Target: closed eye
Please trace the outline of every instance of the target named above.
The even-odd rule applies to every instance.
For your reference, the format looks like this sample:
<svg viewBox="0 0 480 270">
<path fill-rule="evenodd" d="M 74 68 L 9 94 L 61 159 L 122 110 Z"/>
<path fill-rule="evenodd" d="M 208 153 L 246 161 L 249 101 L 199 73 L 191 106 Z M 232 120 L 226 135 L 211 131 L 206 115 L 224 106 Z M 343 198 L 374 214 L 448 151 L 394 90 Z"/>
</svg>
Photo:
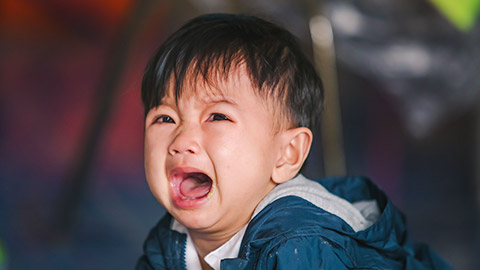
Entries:
<svg viewBox="0 0 480 270">
<path fill-rule="evenodd" d="M 212 113 L 208 119 L 207 121 L 231 121 L 228 117 L 223 114 L 219 113 Z"/>
<path fill-rule="evenodd" d="M 175 122 L 170 116 L 166 115 L 161 115 L 157 117 L 156 117 L 154 121 L 154 123 L 175 123 Z"/>
</svg>

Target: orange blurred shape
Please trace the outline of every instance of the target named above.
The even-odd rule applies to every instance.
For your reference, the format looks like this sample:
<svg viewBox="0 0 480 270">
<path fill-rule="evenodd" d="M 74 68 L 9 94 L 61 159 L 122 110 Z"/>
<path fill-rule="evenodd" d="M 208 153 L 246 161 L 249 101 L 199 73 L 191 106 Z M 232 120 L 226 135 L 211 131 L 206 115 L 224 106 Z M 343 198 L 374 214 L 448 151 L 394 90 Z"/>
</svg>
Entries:
<svg viewBox="0 0 480 270">
<path fill-rule="evenodd" d="M 65 31 L 65 25 L 74 23 L 78 25 L 96 23 L 100 29 L 111 29 L 121 23 L 134 2 L 133 0 L 73 0 L 69 1 L 57 0 L 2 0 L 0 3 L 0 31 L 5 34 L 31 34 L 35 35 L 54 34 L 61 34 Z"/>
</svg>

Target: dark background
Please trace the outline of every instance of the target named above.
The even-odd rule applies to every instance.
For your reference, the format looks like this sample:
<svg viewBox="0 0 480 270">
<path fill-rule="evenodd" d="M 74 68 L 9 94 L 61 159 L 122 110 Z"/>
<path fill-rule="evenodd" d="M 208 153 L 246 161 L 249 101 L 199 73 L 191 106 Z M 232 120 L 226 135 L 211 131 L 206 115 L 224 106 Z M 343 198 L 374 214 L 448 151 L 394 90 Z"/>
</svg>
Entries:
<svg viewBox="0 0 480 270">
<path fill-rule="evenodd" d="M 281 24 L 298 36 L 308 55 L 312 55 L 313 48 L 309 30 L 309 18 L 322 13 L 332 21 L 336 46 L 338 83 L 347 174 L 367 175 L 380 185 L 405 214 L 413 240 L 427 243 L 457 269 L 479 269 L 479 247 L 480 182 L 479 171 L 480 128 L 478 68 L 478 22 L 469 31 L 458 29 L 428 1 L 344 1 L 234 1 L 204 0 L 179 1 L 111 0 L 100 1 L 22 0 L 2 0 L 0 7 L 0 269 L 132 269 L 148 231 L 165 212 L 149 192 L 143 172 L 143 112 L 139 95 L 142 72 L 148 59 L 166 36 L 192 17 L 205 12 L 241 12 L 260 15 Z M 304 173 L 313 178 L 325 176 L 322 139 L 318 136 Z M 428 65 L 403 69 L 401 65 L 424 63 Z M 399 53 L 410 44 L 416 44 L 416 50 Z M 394 58 L 382 57 L 382 52 L 395 52 Z"/>
</svg>

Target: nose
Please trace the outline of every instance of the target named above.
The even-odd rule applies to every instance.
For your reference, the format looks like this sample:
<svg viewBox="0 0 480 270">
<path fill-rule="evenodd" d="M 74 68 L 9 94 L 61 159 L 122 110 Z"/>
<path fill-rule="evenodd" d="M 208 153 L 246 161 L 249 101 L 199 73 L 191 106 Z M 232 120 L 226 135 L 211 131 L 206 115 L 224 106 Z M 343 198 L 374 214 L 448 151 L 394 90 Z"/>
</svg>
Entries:
<svg viewBox="0 0 480 270">
<path fill-rule="evenodd" d="M 198 133 L 193 128 L 183 127 L 182 129 L 176 136 L 170 145 L 168 150 L 170 155 L 187 154 L 198 154 L 200 147 L 198 141 Z"/>
</svg>

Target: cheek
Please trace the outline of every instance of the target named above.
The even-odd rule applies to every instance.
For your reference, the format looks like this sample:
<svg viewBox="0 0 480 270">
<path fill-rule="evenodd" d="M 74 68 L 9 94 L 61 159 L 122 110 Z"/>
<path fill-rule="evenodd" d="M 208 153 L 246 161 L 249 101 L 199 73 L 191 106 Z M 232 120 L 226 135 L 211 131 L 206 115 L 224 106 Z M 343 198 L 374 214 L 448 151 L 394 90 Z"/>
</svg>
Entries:
<svg viewBox="0 0 480 270">
<path fill-rule="evenodd" d="M 168 184 L 166 180 L 165 171 L 165 161 L 166 153 L 165 146 L 160 143 L 163 140 L 155 139 L 148 136 L 145 137 L 144 156 L 144 162 L 146 179 L 150 189 L 154 196 L 163 204 L 162 200 L 165 200 L 165 196 L 168 196 Z"/>
<path fill-rule="evenodd" d="M 144 150 L 145 168 L 146 172 L 149 172 L 156 169 L 162 162 L 165 158 L 165 153 L 164 155 L 162 150 L 164 147 L 163 148 L 161 144 L 161 140 L 150 139 L 152 138 L 146 136 L 145 141 Z"/>
<path fill-rule="evenodd" d="M 168 152 L 168 141 L 169 141 L 167 132 L 160 132 L 160 130 L 152 130 L 147 132 L 145 136 L 144 147 L 144 151 L 145 159 L 153 162 L 158 159 L 162 159 L 164 160 Z"/>
<path fill-rule="evenodd" d="M 250 141 L 249 136 L 244 130 L 240 129 L 232 129 L 230 130 L 221 130 L 218 132 L 213 134 L 209 139 L 209 143 L 208 147 L 210 151 L 207 150 L 209 154 L 218 156 L 217 160 L 223 160 L 226 164 L 233 163 L 240 158 L 249 155 L 251 144 L 248 142 Z"/>
<path fill-rule="evenodd" d="M 272 138 L 267 134 L 263 134 L 264 130 L 259 129 L 255 130 L 241 129 L 237 129 L 230 132 L 219 133 L 210 140 L 209 153 L 214 160 L 217 170 L 227 170 L 231 174 L 240 175 L 244 177 L 254 177 L 258 176 L 258 171 L 261 170 L 268 174 L 269 166 L 272 166 L 272 151 L 274 151 L 272 144 Z M 214 152 L 210 150 L 215 149 Z"/>
</svg>

